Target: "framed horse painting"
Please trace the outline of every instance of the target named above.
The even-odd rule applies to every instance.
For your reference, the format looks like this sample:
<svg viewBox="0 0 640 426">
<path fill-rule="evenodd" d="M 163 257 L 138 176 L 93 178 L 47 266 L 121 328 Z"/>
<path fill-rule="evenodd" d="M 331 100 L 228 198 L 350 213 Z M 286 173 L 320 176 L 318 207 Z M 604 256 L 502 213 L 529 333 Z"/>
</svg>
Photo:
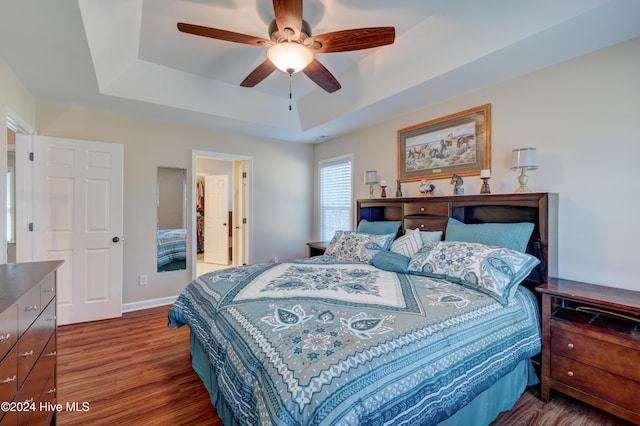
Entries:
<svg viewBox="0 0 640 426">
<path fill-rule="evenodd" d="M 450 178 L 455 174 L 462 176 L 479 175 L 481 169 L 490 169 L 491 147 L 491 104 L 486 104 L 478 107 L 398 130 L 397 142 L 398 168 L 398 179 L 402 182 L 418 181 L 424 179 L 441 179 Z"/>
</svg>

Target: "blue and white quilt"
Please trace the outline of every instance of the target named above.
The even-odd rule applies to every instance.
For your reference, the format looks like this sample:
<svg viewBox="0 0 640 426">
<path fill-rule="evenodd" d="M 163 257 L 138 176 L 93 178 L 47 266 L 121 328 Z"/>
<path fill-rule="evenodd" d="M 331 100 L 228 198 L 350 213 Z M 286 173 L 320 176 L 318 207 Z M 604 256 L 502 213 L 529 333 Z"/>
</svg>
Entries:
<svg viewBox="0 0 640 426">
<path fill-rule="evenodd" d="M 157 231 L 157 259 L 158 267 L 164 266 L 174 261 L 185 260 L 186 258 L 186 229 L 166 229 Z"/>
<path fill-rule="evenodd" d="M 538 309 L 533 295 L 522 287 L 505 307 L 489 296 L 447 281 L 384 271 L 368 264 L 314 262 L 313 258 L 302 262 L 252 265 L 227 269 L 202 275 L 188 285 L 169 311 L 169 325 L 173 327 L 187 324 L 202 345 L 216 374 L 219 390 L 238 423 L 246 425 L 435 424 L 449 417 L 522 361 L 541 351 Z"/>
</svg>

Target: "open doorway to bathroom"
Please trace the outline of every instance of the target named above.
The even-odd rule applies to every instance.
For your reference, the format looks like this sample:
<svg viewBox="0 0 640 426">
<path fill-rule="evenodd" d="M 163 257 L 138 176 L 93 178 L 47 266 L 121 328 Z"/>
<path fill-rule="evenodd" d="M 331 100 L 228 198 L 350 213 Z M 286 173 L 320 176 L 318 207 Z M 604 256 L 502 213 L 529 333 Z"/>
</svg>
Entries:
<svg viewBox="0 0 640 426">
<path fill-rule="evenodd" d="M 204 151 L 192 151 L 192 178 L 194 207 L 192 212 L 193 236 L 193 267 L 194 275 L 198 276 L 210 271 L 250 263 L 251 231 L 250 221 L 251 179 L 251 172 L 252 161 L 251 157 Z"/>
</svg>

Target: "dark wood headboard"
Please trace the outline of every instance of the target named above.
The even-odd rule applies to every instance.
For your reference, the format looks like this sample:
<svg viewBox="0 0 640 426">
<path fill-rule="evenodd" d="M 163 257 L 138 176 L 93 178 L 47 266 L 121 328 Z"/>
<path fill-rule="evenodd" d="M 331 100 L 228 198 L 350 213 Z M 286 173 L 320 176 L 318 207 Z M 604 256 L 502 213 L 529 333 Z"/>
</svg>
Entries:
<svg viewBox="0 0 640 426">
<path fill-rule="evenodd" d="M 447 220 L 451 217 L 468 224 L 485 223 L 505 223 L 530 222 L 534 224 L 534 229 L 528 245 L 527 252 L 539 258 L 541 263 L 529 276 L 524 283 L 529 288 L 548 281 L 549 277 L 557 277 L 558 256 L 557 249 L 558 193 L 515 193 L 510 194 L 459 195 L 455 196 L 432 196 L 397 198 L 358 199 L 356 209 L 356 226 L 363 218 L 372 221 L 402 221 L 401 230 L 419 228 L 426 231 L 446 231 Z"/>
</svg>

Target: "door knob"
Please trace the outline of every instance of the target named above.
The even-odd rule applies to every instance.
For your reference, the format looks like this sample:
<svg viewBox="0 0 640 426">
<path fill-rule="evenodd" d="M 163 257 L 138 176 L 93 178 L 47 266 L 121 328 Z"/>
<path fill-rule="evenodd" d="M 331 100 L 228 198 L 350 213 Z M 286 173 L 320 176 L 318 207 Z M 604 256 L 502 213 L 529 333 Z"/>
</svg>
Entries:
<svg viewBox="0 0 640 426">
<path fill-rule="evenodd" d="M 226 226 L 227 226 L 227 223 L 224 223 L 221 225 Z"/>
<path fill-rule="evenodd" d="M 119 237 L 116 236 L 112 238 L 112 240 L 115 244 L 116 243 L 120 241 Z"/>
</svg>

